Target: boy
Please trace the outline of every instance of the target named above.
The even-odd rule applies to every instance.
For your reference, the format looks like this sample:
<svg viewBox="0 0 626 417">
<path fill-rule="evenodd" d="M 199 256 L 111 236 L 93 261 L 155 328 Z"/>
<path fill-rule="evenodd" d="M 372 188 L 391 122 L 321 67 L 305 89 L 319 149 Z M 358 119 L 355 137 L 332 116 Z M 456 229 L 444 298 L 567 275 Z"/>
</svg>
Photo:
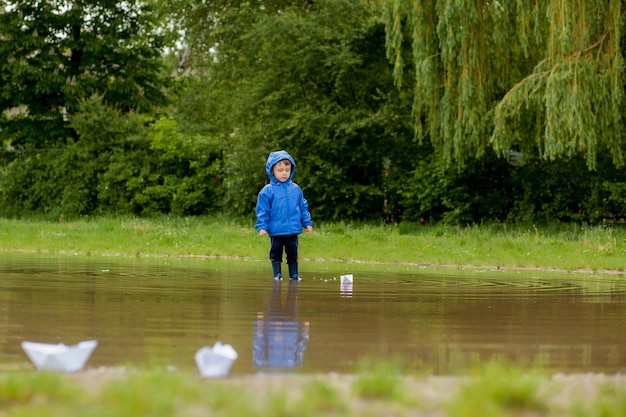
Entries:
<svg viewBox="0 0 626 417">
<path fill-rule="evenodd" d="M 298 237 L 304 227 L 307 233 L 311 233 L 313 224 L 308 208 L 308 203 L 304 197 L 301 188 L 291 180 L 295 173 L 296 164 L 291 155 L 283 150 L 270 153 L 266 165 L 266 171 L 271 182 L 264 186 L 258 195 L 256 210 L 257 220 L 255 226 L 261 236 L 269 235 L 271 242 L 269 255 L 272 265 L 274 280 L 278 281 L 282 280 L 281 266 L 284 249 L 288 266 L 290 279 L 296 281 L 302 280 L 298 273 Z"/>
</svg>

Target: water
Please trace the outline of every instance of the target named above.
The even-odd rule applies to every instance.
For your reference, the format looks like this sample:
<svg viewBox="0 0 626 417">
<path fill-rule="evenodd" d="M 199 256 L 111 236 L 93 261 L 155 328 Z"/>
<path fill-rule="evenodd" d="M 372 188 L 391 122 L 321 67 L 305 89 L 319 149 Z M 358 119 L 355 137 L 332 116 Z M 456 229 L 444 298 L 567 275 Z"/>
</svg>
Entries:
<svg viewBox="0 0 626 417">
<path fill-rule="evenodd" d="M 540 364 L 556 372 L 624 372 L 626 365 L 626 282 L 621 276 L 571 274 L 564 275 L 523 272 L 438 271 L 419 268 L 307 263 L 300 266 L 304 282 L 274 284 L 269 263 L 223 260 L 131 259 L 1 254 L 0 259 L 0 370 L 32 366 L 20 348 L 21 341 L 73 344 L 94 338 L 100 343 L 86 366 L 172 366 L 184 369 L 195 369 L 193 355 L 200 347 L 220 342 L 231 344 L 240 355 L 231 372 L 235 374 L 278 371 L 308 373 L 356 371 L 361 358 L 399 358 L 407 370 L 426 370 L 438 374 L 451 374 L 465 369 L 471 363 L 499 358 L 522 364 Z M 354 275 L 353 287 L 341 287 L 339 277 L 347 272 Z"/>
</svg>

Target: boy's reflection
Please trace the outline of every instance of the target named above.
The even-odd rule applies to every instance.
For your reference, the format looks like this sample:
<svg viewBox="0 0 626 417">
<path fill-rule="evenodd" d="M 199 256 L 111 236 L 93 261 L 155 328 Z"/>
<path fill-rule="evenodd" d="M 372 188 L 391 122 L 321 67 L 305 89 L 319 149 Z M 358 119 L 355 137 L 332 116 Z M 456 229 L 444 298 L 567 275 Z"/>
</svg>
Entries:
<svg viewBox="0 0 626 417">
<path fill-rule="evenodd" d="M 275 282 L 272 288 L 267 313 L 258 312 L 254 327 L 253 352 L 255 367 L 276 368 L 292 368 L 301 366 L 306 345 L 309 339 L 309 322 L 300 323 L 296 319 L 298 282 L 290 282 L 288 289 L 285 304 L 282 303 L 280 282 Z"/>
</svg>

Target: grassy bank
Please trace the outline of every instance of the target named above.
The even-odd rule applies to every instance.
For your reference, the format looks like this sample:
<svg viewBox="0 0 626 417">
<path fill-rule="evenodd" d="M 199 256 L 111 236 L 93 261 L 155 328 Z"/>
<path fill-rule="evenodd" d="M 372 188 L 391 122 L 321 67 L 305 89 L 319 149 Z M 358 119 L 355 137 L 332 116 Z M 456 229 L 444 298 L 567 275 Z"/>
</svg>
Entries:
<svg viewBox="0 0 626 417">
<path fill-rule="evenodd" d="M 424 265 L 438 267 L 540 268 L 548 270 L 623 273 L 626 250 L 626 229 L 615 227 L 594 227 L 565 224 L 546 226 L 515 226 L 499 224 L 458 227 L 409 224 L 385 225 L 335 223 L 317 225 L 311 235 L 302 234 L 300 245 L 300 255 L 302 260 Z M 253 220 L 238 220 L 202 217 L 198 218 L 162 218 L 158 219 L 112 218 L 49 221 L 0 219 L 0 251 L 26 251 L 65 254 L 138 256 L 164 256 L 233 257 L 256 260 L 266 260 L 268 250 L 267 238 L 259 237 L 253 227 Z"/>
<path fill-rule="evenodd" d="M 169 370 L 131 371 L 123 369 L 90 370 L 68 375 L 39 372 L 13 372 L 0 374 L 0 415 L 44 417 L 49 416 L 103 416 L 112 417 L 143 416 L 245 416 L 249 417 L 324 416 L 453 416 L 457 417 L 536 416 L 551 416 L 622 417 L 626 412 L 625 378 L 590 375 L 543 377 L 536 371 L 493 363 L 464 377 L 447 377 L 402 375 L 394 364 L 378 364 L 353 375 L 315 375 L 261 374 L 214 380 L 203 380 L 198 375 Z"/>
</svg>

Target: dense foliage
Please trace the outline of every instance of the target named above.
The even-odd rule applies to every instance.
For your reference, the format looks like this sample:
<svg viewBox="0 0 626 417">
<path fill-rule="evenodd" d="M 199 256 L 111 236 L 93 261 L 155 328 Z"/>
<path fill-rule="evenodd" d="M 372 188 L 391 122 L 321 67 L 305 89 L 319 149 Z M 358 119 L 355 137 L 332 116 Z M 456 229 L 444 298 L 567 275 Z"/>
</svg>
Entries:
<svg viewBox="0 0 626 417">
<path fill-rule="evenodd" d="M 363 220 L 467 223 L 486 221 L 620 221 L 626 212 L 626 183 L 623 173 L 624 128 L 622 118 L 624 104 L 622 28 L 625 14 L 619 1 L 507 2 L 372 0 L 141 1 L 113 2 L 99 0 L 53 1 L 1 0 L 0 5 L 0 135 L 4 143 L 0 169 L 0 216 L 44 214 L 52 217 L 105 214 L 160 214 L 194 215 L 221 212 L 251 217 L 257 193 L 266 181 L 265 160 L 270 150 L 287 149 L 298 163 L 295 179 L 303 188 L 315 220 Z"/>
<path fill-rule="evenodd" d="M 98 101 L 84 103 L 69 125 L 78 132 L 79 140 L 55 151 L 27 153 L 6 166 L 3 175 L 3 198 L 0 202 L 0 212 L 14 216 L 29 213 L 44 213 L 54 217 L 97 214 L 135 214 L 150 215 L 169 213 L 180 215 L 205 213 L 218 206 L 221 198 L 219 148 L 205 138 L 182 135 L 171 121 L 161 118 L 146 129 L 141 116 L 115 111 Z"/>
<path fill-rule="evenodd" d="M 446 161 L 464 161 L 491 146 L 505 156 L 511 148 L 549 160 L 565 156 L 584 155 L 589 168 L 595 168 L 599 153 L 608 152 L 617 166 L 623 165 L 626 141 L 622 118 L 625 103 L 623 45 L 624 6 L 622 0 L 555 0 L 490 2 L 425 0 L 420 2 L 409 0 L 385 0 L 389 38 L 388 54 L 394 63 L 396 82 L 401 84 L 405 79 L 415 85 L 415 111 L 419 117 L 415 119 L 418 134 L 429 137 Z M 407 38 L 411 44 L 414 78 L 401 74 L 405 65 L 401 51 Z"/>
<path fill-rule="evenodd" d="M 99 0 L 91 1 L 57 1 L 1 0 L 0 19 L 0 109 L 4 112 L 0 122 L 0 137 L 15 147 L 56 147 L 65 145 L 66 141 L 75 139 L 76 135 L 68 125 L 67 117 L 77 111 L 80 100 L 99 95 L 108 103 L 125 111 L 148 111 L 165 102 L 165 93 L 162 87 L 163 81 L 160 77 L 162 43 L 151 9 L 138 0 L 115 2 Z"/>
</svg>

